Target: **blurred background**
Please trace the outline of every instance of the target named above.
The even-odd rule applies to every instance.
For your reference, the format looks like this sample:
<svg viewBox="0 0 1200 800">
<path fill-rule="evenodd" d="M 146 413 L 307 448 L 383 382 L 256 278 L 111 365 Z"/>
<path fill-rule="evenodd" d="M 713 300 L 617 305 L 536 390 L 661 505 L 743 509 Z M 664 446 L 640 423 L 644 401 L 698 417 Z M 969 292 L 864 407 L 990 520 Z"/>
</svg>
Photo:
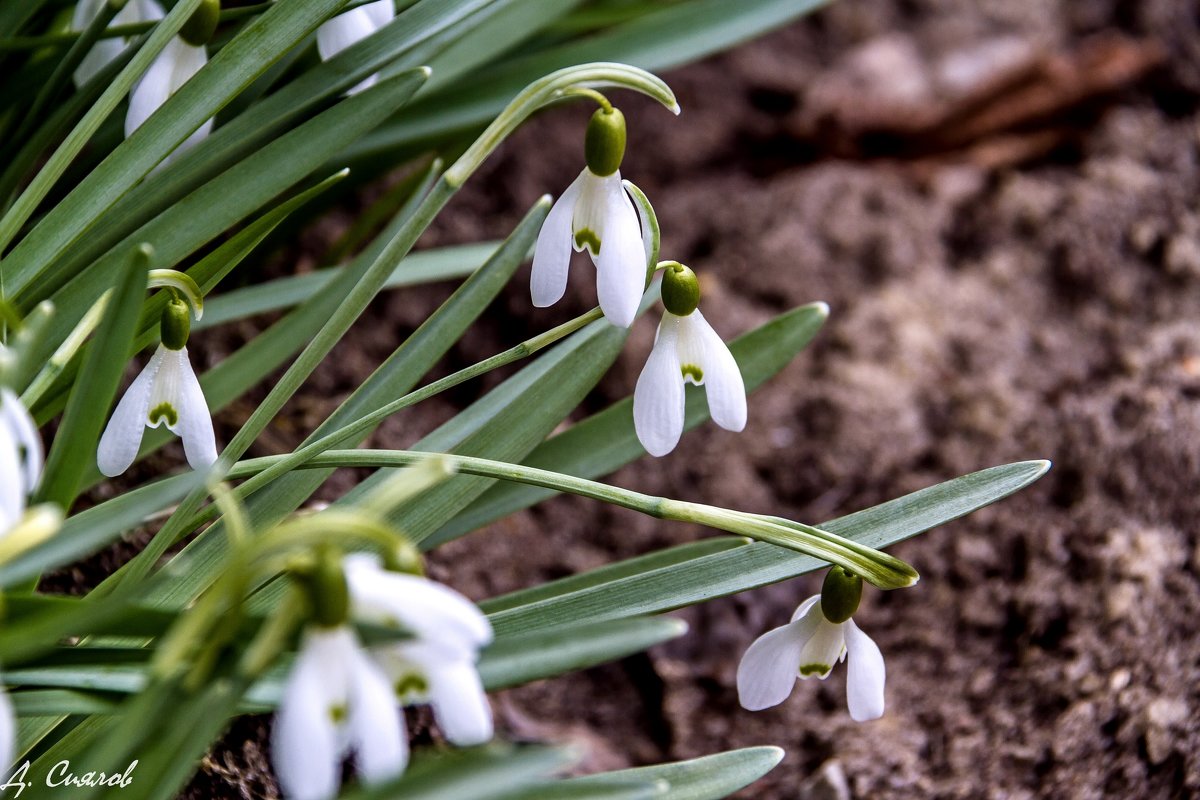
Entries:
<svg viewBox="0 0 1200 800">
<path fill-rule="evenodd" d="M 1192 0 L 1018 0 L 966 3 L 949 0 L 842 0 L 762 39 L 666 75 L 685 111 L 678 119 L 638 98 L 614 96 L 630 123 L 624 174 L 648 192 L 663 226 L 663 257 L 688 262 L 703 279 L 705 315 L 728 339 L 797 304 L 826 300 L 832 317 L 809 350 L 750 400 L 750 425 L 739 435 L 704 426 L 665 459 L 646 458 L 614 475 L 615 483 L 647 492 L 783 515 L 814 524 L 982 467 L 1031 458 L 1053 459 L 1050 475 L 1009 500 L 896 548 L 924 577 L 912 591 L 867 592 L 857 620 L 885 652 L 888 710 L 882 721 L 855 725 L 844 710 L 844 671 L 802 684 L 782 707 L 752 715 L 738 707 L 733 675 L 743 650 L 819 587 L 819 576 L 777 585 L 681 612 L 692 633 L 647 655 L 495 696 L 499 730 L 511 738 L 578 742 L 587 746 L 586 771 L 685 758 L 745 745 L 778 744 L 789 752 L 782 765 L 740 796 L 768 800 L 859 798 L 1190 797 L 1200 791 L 1200 584 L 1200 6 Z M 436 551 L 432 574 L 479 599 L 705 535 L 703 531 L 572 498 L 557 498 Z M 421 247 L 504 237 L 539 194 L 561 192 L 581 168 L 586 107 L 544 113 L 505 145 L 451 206 Z M 441 284 L 382 296 L 251 455 L 293 446 L 452 290 Z M 447 373 L 592 306 L 591 280 L 572 280 L 564 308 L 530 309 L 528 268 L 440 368 Z M 190 797 L 273 795 L 263 756 L 265 719 L 239 722 L 188 791 Z M 390 420 L 372 441 L 381 447 L 405 447 L 500 380 L 494 375 Z M 277 263 L 279 275 L 305 269 L 396 176 L 389 176 L 352 199 Z M 654 321 L 642 319 L 618 365 L 579 413 L 595 411 L 630 392 L 652 341 Z M 212 332 L 195 357 L 209 366 L 263 325 L 244 321 Z M 232 431 L 253 406 L 246 401 L 226 413 Z M 335 497 L 357 478 L 341 473 L 325 490 Z M 431 737 L 426 719 L 416 716 L 418 736 Z"/>
</svg>

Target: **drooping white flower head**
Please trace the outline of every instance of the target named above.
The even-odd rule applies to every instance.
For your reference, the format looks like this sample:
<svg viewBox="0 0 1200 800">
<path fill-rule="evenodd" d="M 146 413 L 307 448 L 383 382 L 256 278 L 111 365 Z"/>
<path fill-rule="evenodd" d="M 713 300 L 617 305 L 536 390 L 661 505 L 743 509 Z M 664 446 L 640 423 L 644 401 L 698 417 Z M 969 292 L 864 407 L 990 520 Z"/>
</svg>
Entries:
<svg viewBox="0 0 1200 800">
<path fill-rule="evenodd" d="M 685 417 L 685 382 L 705 386 L 710 415 L 717 424 L 730 431 L 741 431 L 747 422 L 747 408 L 744 384 L 739 367 L 728 348 L 698 309 L 684 317 L 665 311 L 657 332 L 654 346 L 635 387 L 633 411 L 636 433 L 644 448 L 654 456 L 664 456 L 674 449 L 682 433 Z"/>
<path fill-rule="evenodd" d="M 362 648 L 354 631 L 346 625 L 332 628 L 309 628 L 290 674 L 275 719 L 272 735 L 272 762 L 284 796 L 295 800 L 325 800 L 336 796 L 340 784 L 342 760 L 352 754 L 358 773 L 368 782 L 380 782 L 401 774 L 408 763 L 408 745 L 404 722 L 388 678 Z"/>
<path fill-rule="evenodd" d="M 207 62 L 206 46 L 190 44 L 179 35 L 171 38 L 131 90 L 124 128 L 126 137 L 130 136 L 172 95 L 197 73 Z M 120 55 L 131 42 L 133 38 L 110 38 L 98 40 L 74 73 L 75 83 L 80 86 Z M 163 8 L 154 0 L 131 0 L 112 20 L 117 25 L 158 21 L 164 17 Z M 72 24 L 74 30 L 84 29 L 97 15 L 106 0 L 79 0 L 75 8 Z M 160 167 L 199 142 L 212 132 L 213 120 L 208 119 L 160 163 Z"/>
<path fill-rule="evenodd" d="M 100 440 L 97 455 L 98 468 L 106 476 L 113 477 L 124 472 L 136 458 L 146 426 L 157 428 L 163 423 L 181 438 L 189 465 L 194 469 L 204 469 L 214 463 L 217 457 L 213 425 L 201 387 L 189 361 L 186 345 L 174 350 L 160 344 L 144 369 L 129 387 L 118 404 Z"/>
<path fill-rule="evenodd" d="M 338 15 L 321 25 L 317 30 L 317 47 L 322 60 L 327 60 L 359 41 L 371 35 L 391 22 L 395 16 L 394 0 L 377 0 Z M 375 84 L 379 78 L 378 74 L 373 74 L 348 90 L 346 94 L 355 94 Z"/>
<path fill-rule="evenodd" d="M 831 622 L 822 610 L 822 595 L 814 595 L 803 602 L 796 610 L 790 623 L 770 631 L 758 638 L 746 651 L 738 668 L 737 681 L 740 704 L 748 710 L 760 710 L 778 705 L 788 697 L 797 679 L 826 678 L 835 664 L 844 659 L 848 660 L 847 698 L 850 715 L 855 721 L 863 722 L 879 718 L 884 712 L 885 665 L 879 647 L 848 617 L 840 622 Z"/>
<path fill-rule="evenodd" d="M 81 86 L 93 77 L 112 61 L 121 55 L 136 37 L 114 37 L 99 39 L 84 57 L 72 75 L 76 86 Z M 160 5 L 154 0 L 131 0 L 115 15 L 111 23 L 114 27 L 156 21 L 163 18 L 164 13 Z M 78 0 L 74 9 L 71 30 L 80 31 L 86 28 L 99 14 L 107 0 Z"/>
<path fill-rule="evenodd" d="M 625 149 L 625 122 L 620 110 L 607 105 L 595 112 L 588 126 L 585 142 L 585 168 L 554 204 L 544 222 L 536 244 L 531 275 L 531 298 L 534 306 L 545 307 L 556 303 L 565 292 L 573 246 L 576 252 L 587 250 L 596 268 L 598 302 L 609 322 L 620 327 L 628 327 L 635 317 L 646 286 L 648 251 L 636 210 L 623 185 L 619 168 Z"/>
<path fill-rule="evenodd" d="M 476 667 L 479 651 L 493 639 L 490 623 L 472 602 L 450 588 L 421 577 L 385 570 L 374 556 L 358 553 L 344 559 L 352 617 L 358 621 L 404 629 L 414 634 L 414 638 L 371 649 L 373 655 L 388 674 L 400 701 L 406 704 L 429 703 L 446 738 L 459 746 L 478 745 L 493 738 L 493 724 L 491 710 Z"/>
<path fill-rule="evenodd" d="M 28 495 L 32 493 L 40 478 L 43 460 L 43 447 L 34 422 L 17 396 L 10 389 L 0 389 L 0 536 L 12 530 L 24 515 Z"/>
</svg>

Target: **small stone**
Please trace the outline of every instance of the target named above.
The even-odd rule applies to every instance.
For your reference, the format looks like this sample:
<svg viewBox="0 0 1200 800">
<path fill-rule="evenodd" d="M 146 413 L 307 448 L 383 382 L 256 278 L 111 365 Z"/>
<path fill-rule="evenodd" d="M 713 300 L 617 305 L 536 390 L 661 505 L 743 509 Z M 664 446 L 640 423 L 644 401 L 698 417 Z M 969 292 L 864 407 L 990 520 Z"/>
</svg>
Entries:
<svg viewBox="0 0 1200 800">
<path fill-rule="evenodd" d="M 1110 675 L 1109 685 L 1111 692 L 1119 692 L 1128 687 L 1132 678 L 1131 672 L 1125 668 L 1119 668 Z"/>
</svg>

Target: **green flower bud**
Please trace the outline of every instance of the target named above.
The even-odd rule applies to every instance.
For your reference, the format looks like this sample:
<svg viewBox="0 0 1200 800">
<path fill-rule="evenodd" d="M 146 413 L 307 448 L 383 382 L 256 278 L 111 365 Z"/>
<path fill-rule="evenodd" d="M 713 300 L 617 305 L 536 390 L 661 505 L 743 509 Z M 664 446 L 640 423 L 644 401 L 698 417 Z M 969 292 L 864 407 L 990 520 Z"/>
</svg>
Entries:
<svg viewBox="0 0 1200 800">
<path fill-rule="evenodd" d="M 342 563 L 341 553 L 332 545 L 323 545 L 317 548 L 315 566 L 302 577 L 311 599 L 314 619 L 317 624 L 327 627 L 336 627 L 345 623 L 349 616 L 349 591 Z"/>
<path fill-rule="evenodd" d="M 599 109 L 593 114 L 586 130 L 585 143 L 585 160 L 590 171 L 600 177 L 611 175 L 618 170 L 622 162 L 626 143 L 626 129 L 624 117 L 621 111 L 615 107 L 610 109 Z"/>
<path fill-rule="evenodd" d="M 386 570 L 420 576 L 424 576 L 424 567 L 422 555 L 418 549 L 408 541 L 404 541 L 385 551 L 383 558 L 383 565 Z"/>
<path fill-rule="evenodd" d="M 838 566 L 834 566 L 827 573 L 821 591 L 821 610 L 826 619 L 833 623 L 841 623 L 851 618 L 858 608 L 862 593 L 862 578 Z"/>
<path fill-rule="evenodd" d="M 700 297 L 700 288 L 698 278 L 690 268 L 677 262 L 670 262 L 664 269 L 661 291 L 662 302 L 667 311 L 677 316 L 688 316 L 696 310 Z"/>
<path fill-rule="evenodd" d="M 221 8 L 219 0 L 203 0 L 179 31 L 179 37 L 192 46 L 203 46 L 210 41 L 218 25 Z"/>
<path fill-rule="evenodd" d="M 167 349 L 178 351 L 185 347 L 189 337 L 191 312 L 187 302 L 177 297 L 169 301 L 163 310 L 160 320 L 160 335 L 162 343 Z"/>
</svg>

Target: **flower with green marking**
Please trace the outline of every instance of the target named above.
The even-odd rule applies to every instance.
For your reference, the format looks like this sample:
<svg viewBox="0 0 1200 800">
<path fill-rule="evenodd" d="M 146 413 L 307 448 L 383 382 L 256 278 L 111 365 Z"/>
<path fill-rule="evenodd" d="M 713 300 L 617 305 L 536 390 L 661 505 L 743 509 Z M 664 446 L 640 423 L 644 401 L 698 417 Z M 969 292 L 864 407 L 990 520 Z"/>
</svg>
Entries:
<svg viewBox="0 0 1200 800">
<path fill-rule="evenodd" d="M 329 627 L 315 625 L 309 628 L 288 678 L 272 729 L 272 763 L 284 796 L 293 800 L 325 800 L 336 796 L 340 785 L 342 759 L 352 752 L 357 771 L 367 783 L 381 782 L 401 774 L 408 763 L 408 744 L 402 715 L 396 704 L 389 678 L 362 646 L 355 631 L 346 624 Z"/>
<path fill-rule="evenodd" d="M 789 696 L 797 679 L 817 678 L 824 680 L 838 661 L 848 660 L 847 699 L 850 716 L 859 723 L 879 718 L 884 712 L 885 665 L 879 647 L 851 620 L 861 594 L 862 580 L 835 566 L 827 575 L 821 593 L 805 600 L 796 610 L 790 623 L 768 632 L 756 640 L 744 654 L 736 675 L 740 704 L 748 710 L 760 710 L 780 704 Z"/>
<path fill-rule="evenodd" d="M 351 616 L 358 621 L 385 626 L 400 627 L 414 634 L 414 638 L 373 648 L 372 654 L 391 679 L 398 699 L 405 705 L 429 703 L 446 739 L 460 746 L 478 745 L 492 739 L 493 729 L 491 710 L 476 667 L 480 649 L 490 643 L 493 631 L 485 616 L 468 599 L 445 586 L 419 576 L 386 570 L 374 556 L 359 553 L 344 559 L 351 603 Z"/>
<path fill-rule="evenodd" d="M 371 35 L 391 22 L 395 15 L 394 0 L 377 0 L 357 7 L 336 16 L 321 25 L 317 30 L 317 45 L 319 54 L 323 60 L 327 60 L 359 41 Z M 380 76 L 376 73 L 368 77 L 347 91 L 346 94 L 355 94 L 375 84 Z"/>
<path fill-rule="evenodd" d="M 124 128 L 126 137 L 130 136 L 162 105 L 207 63 L 205 42 L 197 40 L 190 41 L 183 35 L 192 30 L 205 29 L 210 36 L 215 24 L 215 13 L 219 13 L 219 3 L 206 0 L 188 22 L 180 35 L 172 37 L 132 88 Z M 100 39 L 83 59 L 73 76 L 77 86 L 82 86 L 122 53 L 136 37 Z M 164 17 L 163 8 L 154 0 L 130 0 L 112 21 L 116 25 L 156 22 Z M 99 13 L 106 0 L 79 0 L 75 7 L 72 23 L 73 30 L 83 30 Z M 161 167 L 205 138 L 212 130 L 214 120 L 208 119 L 160 163 Z"/>
<path fill-rule="evenodd" d="M 633 412 L 636 433 L 644 448 L 654 456 L 664 456 L 674 449 L 682 433 L 685 419 L 685 383 L 705 386 L 710 414 L 715 423 L 728 430 L 741 432 L 747 421 L 746 393 L 740 370 L 729 349 L 699 311 L 699 284 L 693 271 L 676 262 L 668 262 L 663 270 L 662 297 L 665 309 L 652 350 L 635 386 Z"/>
<path fill-rule="evenodd" d="M 114 477 L 124 472 L 136 458 L 146 426 L 156 428 L 165 423 L 168 429 L 180 436 L 189 465 L 194 469 L 205 469 L 218 459 L 211 416 L 199 382 L 190 363 L 186 346 L 190 313 L 184 301 L 174 300 L 165 307 L 160 325 L 163 340 L 144 369 L 129 387 L 118 404 L 100 440 L 97 455 L 98 468 L 105 476 Z"/>
<path fill-rule="evenodd" d="M 636 210 L 623 186 L 619 169 L 625 146 L 625 125 L 623 116 L 617 108 L 598 109 L 590 121 L 585 142 L 586 167 L 554 204 L 544 222 L 536 244 L 531 277 L 531 296 L 534 307 L 548 307 L 562 298 L 566 288 L 572 248 L 577 252 L 587 250 L 597 270 L 597 292 L 599 304 L 607 319 L 614 325 L 627 328 L 634 319 L 646 285 L 646 251 Z"/>
</svg>

